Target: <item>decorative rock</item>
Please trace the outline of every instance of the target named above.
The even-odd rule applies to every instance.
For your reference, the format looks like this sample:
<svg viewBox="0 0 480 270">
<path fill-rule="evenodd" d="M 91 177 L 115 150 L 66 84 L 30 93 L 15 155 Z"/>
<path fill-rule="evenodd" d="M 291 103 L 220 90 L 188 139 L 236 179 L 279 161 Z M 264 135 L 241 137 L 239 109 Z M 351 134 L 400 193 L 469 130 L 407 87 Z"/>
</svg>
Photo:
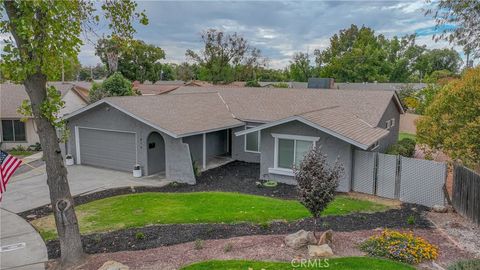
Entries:
<svg viewBox="0 0 480 270">
<path fill-rule="evenodd" d="M 310 244 L 314 244 L 316 243 L 316 239 L 313 233 L 312 232 L 308 232 L 304 230 L 301 230 L 297 232 L 286 236 L 285 239 L 285 244 L 289 247 L 293 248 L 294 249 L 299 249 L 306 246 Z"/>
<path fill-rule="evenodd" d="M 326 244 L 331 245 L 333 242 L 333 231 L 331 230 L 327 230 L 321 235 L 319 240 L 318 243 L 319 246 Z"/>
<path fill-rule="evenodd" d="M 434 205 L 432 208 L 433 211 L 439 213 L 446 213 L 448 210 L 448 208 L 442 205 Z"/>
<path fill-rule="evenodd" d="M 332 250 L 328 244 L 323 244 L 325 245 L 318 245 L 320 246 L 314 245 L 309 245 L 308 248 L 308 253 L 309 257 L 329 257 L 334 255 Z"/>
<path fill-rule="evenodd" d="M 35 219 L 37 216 L 34 214 L 30 214 L 29 216 L 28 214 L 26 218 L 29 219 Z"/>
<path fill-rule="evenodd" d="M 129 270 L 129 267 L 118 262 L 114 261 L 108 261 L 104 263 L 98 270 Z"/>
</svg>

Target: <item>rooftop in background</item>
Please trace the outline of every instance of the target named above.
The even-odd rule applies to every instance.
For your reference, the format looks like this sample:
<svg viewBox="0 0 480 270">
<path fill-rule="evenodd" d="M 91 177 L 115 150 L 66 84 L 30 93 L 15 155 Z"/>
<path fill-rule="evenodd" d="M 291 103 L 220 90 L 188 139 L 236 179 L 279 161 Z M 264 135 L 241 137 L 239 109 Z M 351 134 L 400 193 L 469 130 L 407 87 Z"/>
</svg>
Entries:
<svg viewBox="0 0 480 270">
<path fill-rule="evenodd" d="M 0 86 L 0 116 L 3 118 L 20 118 L 25 117 L 16 111 L 24 100 L 29 99 L 29 98 L 25 90 L 24 85 L 20 84 L 6 83 L 2 83 Z M 60 93 L 62 97 L 66 95 L 69 91 L 73 91 L 81 98 L 85 101 L 89 100 L 88 99 L 88 91 L 91 86 L 91 84 L 87 82 L 48 82 L 48 86 L 54 86 Z"/>
<path fill-rule="evenodd" d="M 383 90 L 400 91 L 408 87 L 409 87 L 415 90 L 420 90 L 426 87 L 428 85 L 425 83 L 336 83 L 335 81 L 333 89 L 350 90 Z"/>
</svg>

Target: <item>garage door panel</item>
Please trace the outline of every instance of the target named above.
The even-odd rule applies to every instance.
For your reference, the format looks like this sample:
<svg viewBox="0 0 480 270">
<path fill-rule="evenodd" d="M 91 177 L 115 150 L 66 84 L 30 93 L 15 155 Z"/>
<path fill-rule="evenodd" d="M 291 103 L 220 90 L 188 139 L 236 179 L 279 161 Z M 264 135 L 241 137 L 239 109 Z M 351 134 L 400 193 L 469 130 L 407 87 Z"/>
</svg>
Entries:
<svg viewBox="0 0 480 270">
<path fill-rule="evenodd" d="M 99 130 L 93 129 L 79 128 L 79 135 L 80 157 L 82 164 L 90 165 L 125 171 L 131 171 L 136 161 L 136 153 L 135 134 L 131 133 L 114 131 Z"/>
</svg>

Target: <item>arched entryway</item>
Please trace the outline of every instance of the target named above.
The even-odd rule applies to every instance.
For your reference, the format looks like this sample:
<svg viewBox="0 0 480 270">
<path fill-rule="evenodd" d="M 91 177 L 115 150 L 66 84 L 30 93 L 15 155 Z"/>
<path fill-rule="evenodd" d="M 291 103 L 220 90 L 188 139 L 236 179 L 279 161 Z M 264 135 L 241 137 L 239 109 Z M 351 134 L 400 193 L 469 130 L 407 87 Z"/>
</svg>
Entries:
<svg viewBox="0 0 480 270">
<path fill-rule="evenodd" d="M 147 139 L 148 171 L 148 175 L 159 173 L 165 171 L 165 162 L 166 164 L 165 155 L 165 142 L 163 138 L 158 132 L 153 132 L 149 134 Z"/>
</svg>

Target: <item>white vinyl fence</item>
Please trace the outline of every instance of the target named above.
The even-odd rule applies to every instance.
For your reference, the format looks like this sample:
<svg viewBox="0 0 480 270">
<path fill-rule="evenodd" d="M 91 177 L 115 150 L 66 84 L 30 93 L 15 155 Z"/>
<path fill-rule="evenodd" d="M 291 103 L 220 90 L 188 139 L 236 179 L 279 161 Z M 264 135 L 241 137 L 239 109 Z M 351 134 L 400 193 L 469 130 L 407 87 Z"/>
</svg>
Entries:
<svg viewBox="0 0 480 270">
<path fill-rule="evenodd" d="M 433 161 L 417 159 L 366 151 L 355 150 L 354 157 L 352 184 L 353 191 L 365 193 L 393 199 L 398 199 L 403 202 L 414 203 L 430 207 L 434 205 L 443 205 L 445 201 L 443 190 L 447 174 L 447 168 L 445 163 Z"/>
</svg>

